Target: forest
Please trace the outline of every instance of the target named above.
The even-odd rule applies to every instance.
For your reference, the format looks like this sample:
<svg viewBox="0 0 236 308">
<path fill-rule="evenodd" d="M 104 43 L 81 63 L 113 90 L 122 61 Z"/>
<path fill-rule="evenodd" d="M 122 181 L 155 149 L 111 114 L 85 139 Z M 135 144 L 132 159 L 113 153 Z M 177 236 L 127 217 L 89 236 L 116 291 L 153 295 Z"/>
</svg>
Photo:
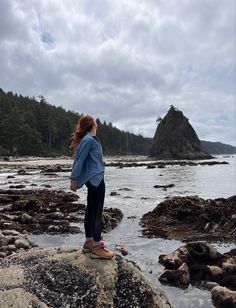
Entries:
<svg viewBox="0 0 236 308">
<path fill-rule="evenodd" d="M 58 107 L 50 104 L 44 97 L 40 96 L 38 101 L 33 97 L 26 97 L 10 92 L 6 92 L 0 88 L 0 156 L 51 156 L 72 155 L 70 148 L 71 137 L 77 122 L 81 114 L 72 111 L 68 111 L 60 106 Z M 96 118 L 98 126 L 97 136 L 101 141 L 105 155 L 149 155 L 149 153 L 153 139 L 123 131 L 113 126 L 111 122 L 107 123 Z M 201 141 L 203 149 L 213 154 L 231 154 L 236 153 L 236 147 L 218 142 Z"/>
<path fill-rule="evenodd" d="M 5 92 L 0 88 L 0 156 L 50 156 L 71 155 L 70 144 L 72 135 L 80 114 L 72 111 L 68 111 L 61 107 L 54 106 L 48 103 L 44 97 L 40 97 L 39 101 L 32 97 L 27 97 L 9 92 Z M 148 155 L 152 139 L 144 137 L 120 130 L 113 126 L 112 123 L 101 122 L 100 119 L 96 119 L 98 126 L 98 136 L 103 146 L 104 154 L 109 155 L 126 155 L 133 154 Z"/>
</svg>

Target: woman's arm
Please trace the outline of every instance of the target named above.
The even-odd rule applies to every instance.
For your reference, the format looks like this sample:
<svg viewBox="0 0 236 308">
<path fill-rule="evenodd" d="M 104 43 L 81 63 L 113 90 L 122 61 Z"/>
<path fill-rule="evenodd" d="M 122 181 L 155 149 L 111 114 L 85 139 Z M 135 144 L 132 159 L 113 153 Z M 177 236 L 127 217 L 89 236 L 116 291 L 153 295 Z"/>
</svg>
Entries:
<svg viewBox="0 0 236 308">
<path fill-rule="evenodd" d="M 80 174 L 84 163 L 91 149 L 93 141 L 92 139 L 89 139 L 82 141 L 79 145 L 76 151 L 74 162 L 71 173 L 70 179 L 75 181 L 78 177 Z"/>
</svg>

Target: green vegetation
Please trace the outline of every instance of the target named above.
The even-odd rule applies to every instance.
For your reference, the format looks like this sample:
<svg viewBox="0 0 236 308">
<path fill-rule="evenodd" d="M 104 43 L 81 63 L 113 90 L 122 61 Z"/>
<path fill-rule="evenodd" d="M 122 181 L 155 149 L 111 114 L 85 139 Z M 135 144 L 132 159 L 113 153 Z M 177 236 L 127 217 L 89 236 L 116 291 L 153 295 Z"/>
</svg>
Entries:
<svg viewBox="0 0 236 308">
<path fill-rule="evenodd" d="M 35 98 L 24 97 L 10 92 L 6 93 L 0 88 L 0 156 L 17 155 L 21 156 L 26 155 L 49 156 L 68 155 L 72 154 L 69 148 L 72 134 L 74 130 L 77 121 L 80 115 L 71 111 L 67 111 L 61 107 L 57 107 L 49 104 L 44 97 L 40 97 L 39 103 Z M 102 143 L 105 154 L 113 155 L 136 154 L 148 155 L 151 142 L 151 138 L 146 138 L 132 134 L 128 132 L 120 131 L 110 123 L 106 124 L 97 119 L 98 125 L 98 136 Z"/>
<path fill-rule="evenodd" d="M 49 156 L 70 155 L 72 154 L 69 148 L 72 134 L 80 114 L 71 111 L 67 111 L 61 107 L 51 105 L 41 96 L 39 102 L 34 98 L 25 97 L 9 92 L 7 93 L 0 89 L 0 156 L 21 156 L 25 155 L 30 156 Z M 102 142 L 104 153 L 108 155 L 124 155 L 128 154 L 141 155 L 149 155 L 152 141 L 152 138 L 145 138 L 140 135 L 136 135 L 119 130 L 110 123 L 102 122 L 97 118 L 98 128 L 98 136 Z M 204 149 L 213 154 L 229 154 L 236 153 L 236 147 L 215 142 L 201 141 Z M 157 121 L 161 121 L 160 116 Z"/>
</svg>

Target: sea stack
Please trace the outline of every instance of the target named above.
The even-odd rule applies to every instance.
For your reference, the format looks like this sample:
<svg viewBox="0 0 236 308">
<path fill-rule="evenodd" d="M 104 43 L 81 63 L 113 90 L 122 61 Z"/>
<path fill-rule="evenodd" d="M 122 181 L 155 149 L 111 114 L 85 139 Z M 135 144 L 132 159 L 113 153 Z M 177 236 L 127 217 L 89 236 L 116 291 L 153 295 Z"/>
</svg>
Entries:
<svg viewBox="0 0 236 308">
<path fill-rule="evenodd" d="M 154 157 L 157 159 L 186 159 L 190 160 L 205 159 L 209 159 L 213 158 L 210 154 L 203 150 L 201 146 L 201 143 L 195 131 L 184 114 L 172 105 L 170 109 L 164 118 L 159 121 L 153 141 L 150 153 L 150 157 Z"/>
</svg>

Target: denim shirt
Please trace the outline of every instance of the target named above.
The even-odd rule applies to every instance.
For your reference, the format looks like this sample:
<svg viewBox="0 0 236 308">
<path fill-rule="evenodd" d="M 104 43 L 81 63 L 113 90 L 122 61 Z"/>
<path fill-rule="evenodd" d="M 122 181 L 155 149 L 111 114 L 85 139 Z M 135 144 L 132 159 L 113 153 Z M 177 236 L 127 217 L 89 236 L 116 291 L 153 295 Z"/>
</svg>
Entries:
<svg viewBox="0 0 236 308">
<path fill-rule="evenodd" d="M 93 136 L 88 132 L 81 140 L 76 150 L 74 158 L 74 162 L 72 168 L 71 174 L 69 178 L 73 180 L 77 181 L 78 188 L 80 188 L 89 181 L 94 186 L 98 187 L 100 183 L 104 176 L 104 165 L 102 147 L 100 142 L 97 137 Z"/>
</svg>

